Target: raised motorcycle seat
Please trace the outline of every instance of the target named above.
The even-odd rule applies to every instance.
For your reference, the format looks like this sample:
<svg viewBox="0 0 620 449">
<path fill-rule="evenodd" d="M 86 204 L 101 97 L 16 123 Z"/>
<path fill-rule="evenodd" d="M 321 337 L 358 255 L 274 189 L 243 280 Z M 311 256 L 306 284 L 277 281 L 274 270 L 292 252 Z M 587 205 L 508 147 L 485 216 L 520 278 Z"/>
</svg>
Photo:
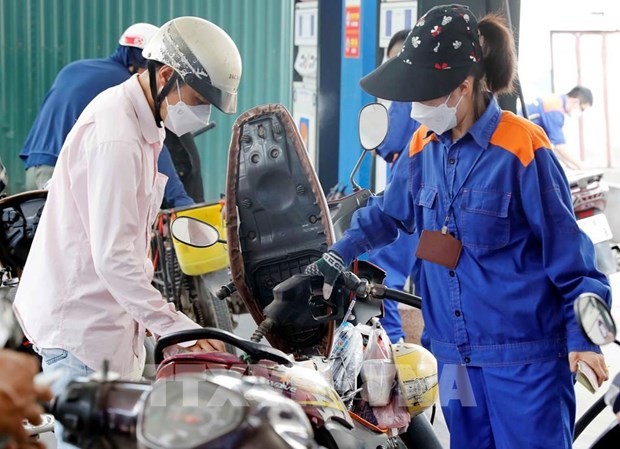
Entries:
<svg viewBox="0 0 620 449">
<path fill-rule="evenodd" d="M 228 159 L 226 202 L 228 249 L 233 283 L 257 324 L 264 320 L 263 310 L 273 299 L 272 291 L 275 286 L 295 274 L 303 273 L 306 266 L 319 258 L 333 242 L 333 232 L 326 199 L 299 133 L 289 112 L 280 104 L 268 104 L 251 109 L 240 116 L 234 124 Z M 300 354 L 327 354 L 331 348 L 334 326 L 333 321 L 305 328 L 275 327 L 265 336 L 273 346 L 287 353 Z M 305 302 L 309 298 L 299 298 Z"/>
</svg>

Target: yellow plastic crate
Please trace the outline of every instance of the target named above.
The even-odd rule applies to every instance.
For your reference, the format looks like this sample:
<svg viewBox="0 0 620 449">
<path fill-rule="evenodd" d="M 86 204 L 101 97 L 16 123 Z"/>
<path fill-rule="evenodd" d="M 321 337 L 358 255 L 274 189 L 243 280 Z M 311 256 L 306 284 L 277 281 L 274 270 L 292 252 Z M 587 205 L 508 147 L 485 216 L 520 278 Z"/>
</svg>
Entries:
<svg viewBox="0 0 620 449">
<path fill-rule="evenodd" d="M 173 237 L 173 242 L 179 264 L 182 271 L 186 274 L 191 276 L 195 276 L 224 269 L 229 265 L 227 247 L 221 243 L 217 243 L 210 247 L 206 248 L 198 248 L 186 245 Z M 178 217 L 183 216 L 192 217 L 208 223 L 216 228 L 220 234 L 220 238 L 226 240 L 225 223 L 223 217 L 223 204 L 218 202 L 211 204 L 203 204 L 182 209 L 175 211 L 174 216 Z"/>
</svg>

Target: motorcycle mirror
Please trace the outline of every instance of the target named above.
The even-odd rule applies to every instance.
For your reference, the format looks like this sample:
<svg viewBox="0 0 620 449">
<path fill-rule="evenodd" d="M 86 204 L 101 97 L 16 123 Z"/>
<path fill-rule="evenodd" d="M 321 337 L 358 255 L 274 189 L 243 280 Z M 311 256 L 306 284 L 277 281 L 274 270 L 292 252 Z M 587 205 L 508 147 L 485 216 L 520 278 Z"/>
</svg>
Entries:
<svg viewBox="0 0 620 449">
<path fill-rule="evenodd" d="M 207 223 L 192 217 L 187 217 L 183 216 L 175 219 L 171 225 L 171 232 L 173 237 L 182 243 L 193 247 L 202 248 L 210 247 L 217 243 L 227 243 L 221 239 L 218 230 L 214 227 Z"/>
<path fill-rule="evenodd" d="M 388 112 L 384 105 L 379 103 L 371 103 L 364 106 L 360 111 L 358 120 L 359 136 L 361 146 L 367 151 L 372 151 L 382 144 L 387 135 L 389 124 L 389 117 Z"/>
<path fill-rule="evenodd" d="M 617 328 L 607 304 L 597 294 L 591 293 L 584 293 L 579 296 L 574 304 L 575 314 L 583 332 L 592 343 L 596 345 L 604 345 L 615 342 Z"/>
</svg>

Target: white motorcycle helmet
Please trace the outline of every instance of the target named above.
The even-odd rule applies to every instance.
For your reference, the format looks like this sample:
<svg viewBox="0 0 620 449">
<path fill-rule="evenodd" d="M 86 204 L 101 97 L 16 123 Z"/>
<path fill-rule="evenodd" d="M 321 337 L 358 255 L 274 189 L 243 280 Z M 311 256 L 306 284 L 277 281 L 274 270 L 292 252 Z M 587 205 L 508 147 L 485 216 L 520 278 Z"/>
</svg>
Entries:
<svg viewBox="0 0 620 449">
<path fill-rule="evenodd" d="M 242 64 L 239 52 L 234 42 L 226 32 L 214 24 L 204 19 L 196 17 L 178 17 L 164 24 L 148 43 L 141 54 L 149 61 L 149 72 L 152 94 L 155 99 L 157 112 L 162 100 L 167 94 L 177 79 L 173 76 L 157 96 L 154 90 L 155 78 L 155 68 L 154 61 L 170 66 L 182 80 L 207 100 L 223 112 L 229 114 L 235 113 L 237 104 L 237 92 L 242 70 Z"/>
<path fill-rule="evenodd" d="M 146 45 L 159 29 L 157 26 L 147 23 L 137 23 L 128 27 L 119 38 L 119 44 L 123 46 L 135 47 L 140 49 L 144 49 Z"/>
</svg>

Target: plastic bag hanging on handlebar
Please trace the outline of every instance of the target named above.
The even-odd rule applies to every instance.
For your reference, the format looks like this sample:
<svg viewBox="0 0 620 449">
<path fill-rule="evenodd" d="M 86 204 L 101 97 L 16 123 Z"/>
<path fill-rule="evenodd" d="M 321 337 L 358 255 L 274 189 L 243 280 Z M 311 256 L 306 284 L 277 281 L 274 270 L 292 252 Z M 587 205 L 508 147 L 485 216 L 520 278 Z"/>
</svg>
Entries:
<svg viewBox="0 0 620 449">
<path fill-rule="evenodd" d="M 363 354 L 363 338 L 358 329 L 349 322 L 345 321 L 335 330 L 334 341 L 329 361 L 333 376 L 334 386 L 337 392 L 342 396 L 348 395 L 357 389 L 357 378 L 360 372 L 364 355 Z"/>
<path fill-rule="evenodd" d="M 378 322 L 377 325 L 371 329 L 367 345 L 364 354 L 364 361 L 382 359 L 393 361 L 390 341 L 388 335 Z"/>
<path fill-rule="evenodd" d="M 376 325 L 371 331 L 362 364 L 361 375 L 363 382 L 362 398 L 368 402 L 372 407 L 386 407 L 390 402 L 396 371 L 387 334 L 380 325 Z"/>
<path fill-rule="evenodd" d="M 411 420 L 411 416 L 406 407 L 403 406 L 404 402 L 402 398 L 400 389 L 396 383 L 392 392 L 391 399 L 388 405 L 381 407 L 373 407 L 372 409 L 379 427 L 386 429 L 399 429 L 399 433 L 405 432 Z"/>
</svg>

